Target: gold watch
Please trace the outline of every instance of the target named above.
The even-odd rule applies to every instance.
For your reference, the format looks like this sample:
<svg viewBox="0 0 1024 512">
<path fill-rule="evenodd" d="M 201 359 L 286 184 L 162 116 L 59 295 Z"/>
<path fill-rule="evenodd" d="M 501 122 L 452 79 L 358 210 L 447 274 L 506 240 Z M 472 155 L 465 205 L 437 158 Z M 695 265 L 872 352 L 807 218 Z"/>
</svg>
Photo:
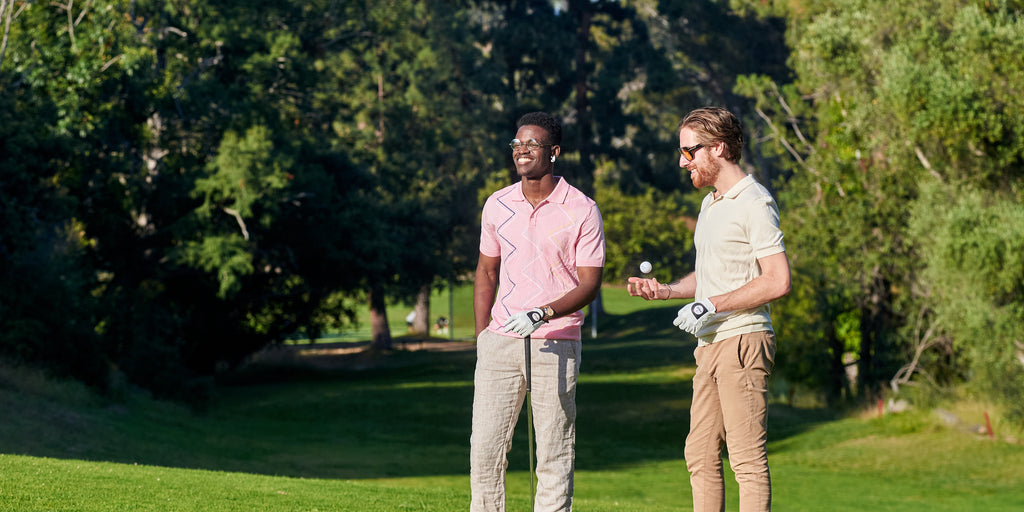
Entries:
<svg viewBox="0 0 1024 512">
<path fill-rule="evenodd" d="M 546 321 L 554 317 L 555 313 L 554 309 L 550 306 L 544 306 L 542 309 L 544 315 L 542 319 Z"/>
</svg>

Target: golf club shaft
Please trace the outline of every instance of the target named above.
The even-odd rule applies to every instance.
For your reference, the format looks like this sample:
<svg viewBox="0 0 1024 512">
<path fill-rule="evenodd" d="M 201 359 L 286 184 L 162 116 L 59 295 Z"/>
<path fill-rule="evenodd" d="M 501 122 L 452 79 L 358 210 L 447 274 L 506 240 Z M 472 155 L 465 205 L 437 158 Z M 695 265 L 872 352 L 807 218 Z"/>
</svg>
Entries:
<svg viewBox="0 0 1024 512">
<path fill-rule="evenodd" d="M 531 337 L 528 335 L 524 337 L 525 355 L 526 400 L 528 428 L 528 441 L 529 463 L 531 498 L 531 510 L 534 509 L 535 490 L 534 481 L 534 473 L 533 428 L 531 394 Z"/>
<path fill-rule="evenodd" d="M 526 390 L 527 395 L 531 392 L 531 336 L 527 335 L 524 339 L 525 357 L 525 368 Z"/>
</svg>

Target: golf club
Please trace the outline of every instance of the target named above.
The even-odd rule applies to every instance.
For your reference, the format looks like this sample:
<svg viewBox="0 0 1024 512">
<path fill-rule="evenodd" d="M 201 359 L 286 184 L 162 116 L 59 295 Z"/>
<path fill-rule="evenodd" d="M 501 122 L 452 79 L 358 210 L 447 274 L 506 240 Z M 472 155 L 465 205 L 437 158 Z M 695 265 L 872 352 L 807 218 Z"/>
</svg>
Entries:
<svg viewBox="0 0 1024 512">
<path fill-rule="evenodd" d="M 530 511 L 534 510 L 535 489 L 534 484 L 534 473 L 533 428 L 531 396 L 531 336 L 527 334 L 524 338 L 525 354 L 526 401 L 525 403 L 527 411 L 528 433 L 529 468 L 530 476 L 531 499 Z"/>
</svg>

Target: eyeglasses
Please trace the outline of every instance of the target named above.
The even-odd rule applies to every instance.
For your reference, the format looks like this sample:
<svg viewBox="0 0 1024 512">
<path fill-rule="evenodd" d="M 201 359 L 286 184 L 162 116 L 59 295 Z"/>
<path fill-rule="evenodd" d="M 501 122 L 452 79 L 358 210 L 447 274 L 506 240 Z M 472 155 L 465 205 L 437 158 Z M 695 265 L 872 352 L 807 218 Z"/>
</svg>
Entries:
<svg viewBox="0 0 1024 512">
<path fill-rule="evenodd" d="M 531 139 L 527 141 L 522 141 L 518 139 L 512 139 L 509 145 L 513 151 L 517 150 L 521 148 L 525 148 L 530 151 L 532 151 L 541 147 L 549 147 L 554 145 L 552 144 L 543 144 L 534 139 Z"/>
<path fill-rule="evenodd" d="M 691 161 L 694 159 L 696 151 L 704 147 L 702 144 L 698 144 L 690 147 L 679 147 L 678 150 L 680 153 L 686 160 Z"/>
</svg>

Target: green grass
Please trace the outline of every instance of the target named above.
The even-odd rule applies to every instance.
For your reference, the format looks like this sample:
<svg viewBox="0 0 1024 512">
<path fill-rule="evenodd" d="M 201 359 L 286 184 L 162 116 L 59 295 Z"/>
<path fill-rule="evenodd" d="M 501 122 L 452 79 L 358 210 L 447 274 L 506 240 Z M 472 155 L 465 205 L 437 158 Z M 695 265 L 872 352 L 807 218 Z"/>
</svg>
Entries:
<svg viewBox="0 0 1024 512">
<path fill-rule="evenodd" d="M 0 510 L 24 511 L 197 510 L 208 511 L 449 511 L 469 508 L 468 455 L 474 352 L 398 351 L 376 366 L 360 364 L 329 372 L 266 367 L 223 380 L 211 408 L 198 412 L 133 393 L 115 402 L 96 397 L 80 386 L 50 380 L 33 371 L 0 367 Z M 1024 447 L 949 429 L 929 411 L 843 416 L 827 410 L 773 404 L 770 409 L 770 449 L 776 510 L 987 511 L 1024 511 Z M 605 289 L 606 316 L 601 319 L 598 339 L 585 338 L 578 401 L 576 511 L 690 511 L 688 478 L 682 454 L 688 419 L 693 344 L 670 325 L 677 306 L 631 300 L 622 289 Z M 529 482 L 525 428 L 521 421 L 510 458 L 509 510 L 528 510 Z M 736 485 L 728 479 L 728 510 L 736 510 Z"/>
<path fill-rule="evenodd" d="M 442 338 L 453 338 L 459 340 L 471 340 L 475 334 L 474 318 L 472 308 L 472 285 L 454 287 L 450 295 L 448 289 L 432 290 L 428 325 L 431 329 L 431 336 Z M 357 310 L 356 324 L 337 332 L 325 333 L 317 342 L 361 341 L 371 338 L 370 320 L 368 308 L 362 307 Z M 399 303 L 387 306 L 387 320 L 392 336 L 398 337 L 407 334 L 405 318 L 408 313 L 413 310 L 413 304 Z M 439 315 L 449 319 L 450 329 L 448 334 L 438 334 L 433 331 L 433 326 Z"/>
</svg>

